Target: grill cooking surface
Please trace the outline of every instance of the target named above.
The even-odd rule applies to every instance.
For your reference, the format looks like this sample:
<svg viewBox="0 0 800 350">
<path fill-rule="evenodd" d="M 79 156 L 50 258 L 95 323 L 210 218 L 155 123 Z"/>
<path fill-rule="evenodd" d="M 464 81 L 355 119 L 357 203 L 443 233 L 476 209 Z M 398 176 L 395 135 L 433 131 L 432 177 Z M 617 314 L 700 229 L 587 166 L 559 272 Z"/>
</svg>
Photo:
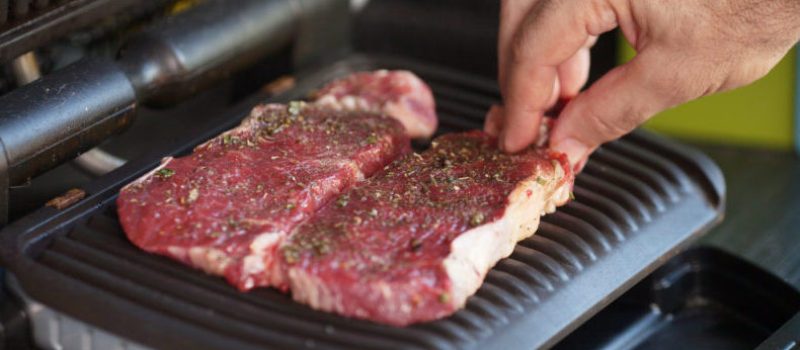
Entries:
<svg viewBox="0 0 800 350">
<path fill-rule="evenodd" d="M 125 239 L 112 206 L 118 188 L 156 165 L 157 157 L 130 163 L 86 188 L 91 195 L 79 205 L 59 213 L 47 207 L 2 231 L 4 260 L 33 298 L 66 313 L 146 345 L 175 348 L 321 347 L 344 348 L 526 348 L 552 345 L 673 254 L 691 238 L 705 230 L 721 216 L 723 189 L 720 171 L 705 158 L 678 145 L 639 132 L 599 149 L 576 180 L 575 201 L 544 218 L 536 235 L 519 243 L 512 256 L 499 262 L 476 295 L 468 300 L 467 308 L 446 319 L 404 328 L 395 328 L 314 311 L 273 290 L 264 288 L 243 295 L 222 281 L 160 257 L 140 252 Z M 407 68 L 417 73 L 434 89 L 442 132 L 481 127 L 485 110 L 500 97 L 494 84 L 459 73 L 398 59 L 355 57 L 301 78 L 297 88 L 276 100 L 296 98 L 334 77 L 356 70 L 379 68 Z M 230 117 L 172 152 L 166 151 L 158 156 L 187 152 L 195 144 L 239 122 Z"/>
</svg>

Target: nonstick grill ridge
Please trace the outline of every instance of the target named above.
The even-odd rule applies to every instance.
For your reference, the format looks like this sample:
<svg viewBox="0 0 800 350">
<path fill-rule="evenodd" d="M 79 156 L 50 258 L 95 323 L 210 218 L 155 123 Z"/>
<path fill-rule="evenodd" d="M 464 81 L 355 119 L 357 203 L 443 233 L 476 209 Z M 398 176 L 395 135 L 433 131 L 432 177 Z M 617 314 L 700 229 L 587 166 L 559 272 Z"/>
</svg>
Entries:
<svg viewBox="0 0 800 350">
<path fill-rule="evenodd" d="M 129 165 L 98 181 L 89 191 L 91 196 L 79 205 L 61 213 L 46 208 L 2 231 L 3 258 L 29 295 L 51 307 L 145 345 L 175 348 L 240 348 L 261 347 L 284 348 L 433 348 L 442 349 L 487 348 L 531 348 L 552 345 L 676 252 L 678 248 L 713 224 L 720 217 L 724 190 L 720 172 L 707 159 L 679 146 L 648 134 L 637 133 L 598 149 L 575 182 L 575 201 L 544 217 L 536 235 L 519 243 L 512 254 L 492 269 L 477 294 L 469 299 L 466 308 L 445 319 L 402 329 L 316 312 L 269 288 L 241 294 L 219 278 L 211 277 L 163 258 L 142 252 L 128 242 L 117 221 L 113 202 L 119 187 L 153 167 L 155 159 Z M 448 70 L 396 59 L 356 56 L 299 79 L 298 87 L 278 100 L 297 97 L 337 75 L 357 70 L 379 68 L 407 68 L 419 74 L 433 88 L 440 118 L 440 133 L 480 127 L 487 107 L 500 98 L 493 83 Z M 182 148 L 183 152 L 205 138 L 235 124 L 218 125 Z"/>
</svg>

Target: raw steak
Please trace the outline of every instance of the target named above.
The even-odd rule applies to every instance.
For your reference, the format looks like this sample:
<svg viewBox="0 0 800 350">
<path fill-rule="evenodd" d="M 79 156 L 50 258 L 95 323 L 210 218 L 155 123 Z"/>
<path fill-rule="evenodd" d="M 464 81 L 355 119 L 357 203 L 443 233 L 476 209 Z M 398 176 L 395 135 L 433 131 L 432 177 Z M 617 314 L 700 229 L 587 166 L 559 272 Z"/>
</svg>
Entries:
<svg viewBox="0 0 800 350">
<path fill-rule="evenodd" d="M 511 254 L 516 242 L 532 235 L 538 226 L 539 218 L 567 201 L 574 180 L 565 156 L 542 148 L 532 148 L 516 155 L 507 155 L 497 150 L 494 140 L 481 131 L 443 135 L 433 142 L 432 148 L 420 154 L 411 154 L 396 162 L 380 173 L 340 196 L 297 229 L 280 248 L 282 260 L 294 299 L 317 309 L 394 325 L 402 325 L 435 319 L 454 313 L 478 289 L 486 273 L 500 259 Z"/>
<path fill-rule="evenodd" d="M 434 98 L 428 86 L 413 73 L 406 71 L 394 71 L 380 70 L 373 72 L 365 72 L 355 73 L 330 83 L 315 93 L 316 103 L 340 109 L 380 112 L 396 117 L 406 128 L 410 137 L 415 138 L 429 138 L 435 132 L 437 125 Z"/>
<path fill-rule="evenodd" d="M 399 122 L 392 118 L 372 113 L 339 111 L 301 103 L 257 106 L 241 125 L 218 136 L 197 147 L 191 155 L 180 158 L 166 158 L 159 167 L 122 189 L 117 202 L 120 221 L 129 239 L 137 246 L 149 252 L 166 255 L 212 274 L 225 276 L 230 283 L 243 290 L 268 283 L 275 250 L 288 232 L 333 198 L 409 150 L 409 140 Z"/>
</svg>

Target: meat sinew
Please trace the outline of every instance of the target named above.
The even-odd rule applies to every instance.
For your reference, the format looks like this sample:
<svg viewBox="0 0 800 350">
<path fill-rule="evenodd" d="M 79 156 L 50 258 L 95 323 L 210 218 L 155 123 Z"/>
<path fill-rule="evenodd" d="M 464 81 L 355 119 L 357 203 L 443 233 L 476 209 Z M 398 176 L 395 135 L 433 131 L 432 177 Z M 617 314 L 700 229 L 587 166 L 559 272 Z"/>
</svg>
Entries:
<svg viewBox="0 0 800 350">
<path fill-rule="evenodd" d="M 197 147 L 191 155 L 180 158 L 168 158 L 155 170 L 123 188 L 117 201 L 120 220 L 125 231 L 132 242 L 146 251 L 166 255 L 213 274 L 225 275 L 231 283 L 244 290 L 265 283 L 276 246 L 291 229 L 342 191 L 379 169 L 409 149 L 409 142 L 397 120 L 377 114 L 337 111 L 294 103 L 288 106 L 270 105 L 256 107 L 248 118 L 239 126 Z"/>
<path fill-rule="evenodd" d="M 574 180 L 565 156 L 540 148 L 532 148 L 518 154 L 508 155 L 497 150 L 494 139 L 481 132 L 473 132 L 443 135 L 433 142 L 432 148 L 420 154 L 410 154 L 392 164 L 377 175 L 341 195 L 293 233 L 280 249 L 281 257 L 294 299 L 318 309 L 395 325 L 402 325 L 440 318 L 455 312 L 478 288 L 489 269 L 499 260 L 512 252 L 516 242 L 534 234 L 541 216 L 567 201 Z"/>
<path fill-rule="evenodd" d="M 380 71 L 355 73 L 334 81 L 321 88 L 315 95 L 316 103 L 338 109 L 370 111 L 384 113 L 398 119 L 408 131 L 408 135 L 413 138 L 428 138 L 433 135 L 437 127 L 437 121 L 434 98 L 429 88 L 424 82 L 411 72 L 398 70 L 399 71 L 378 70 Z"/>
</svg>

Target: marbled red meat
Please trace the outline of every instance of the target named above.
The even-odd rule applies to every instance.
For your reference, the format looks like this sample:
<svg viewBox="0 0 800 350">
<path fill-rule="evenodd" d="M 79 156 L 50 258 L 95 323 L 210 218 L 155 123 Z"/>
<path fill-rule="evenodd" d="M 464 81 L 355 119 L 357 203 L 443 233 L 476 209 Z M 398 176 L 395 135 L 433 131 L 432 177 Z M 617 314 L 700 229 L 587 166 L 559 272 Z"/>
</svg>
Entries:
<svg viewBox="0 0 800 350">
<path fill-rule="evenodd" d="M 415 138 L 429 138 L 436 130 L 437 122 L 434 99 L 429 87 L 413 73 L 406 71 L 398 71 L 378 70 L 380 71 L 355 73 L 334 81 L 321 88 L 315 95 L 316 103 L 340 109 L 380 112 L 396 117 L 406 128 L 410 137 Z"/>
<path fill-rule="evenodd" d="M 168 256 L 213 274 L 223 275 L 233 284 L 243 290 L 269 283 L 271 265 L 276 247 L 289 231 L 333 198 L 409 150 L 409 140 L 399 122 L 392 118 L 372 113 L 337 111 L 296 102 L 288 105 L 265 105 L 256 107 L 241 125 L 195 148 L 193 154 L 180 158 L 168 158 L 156 169 L 122 189 L 117 202 L 120 221 L 129 239 L 137 246 L 147 251 Z"/>
<path fill-rule="evenodd" d="M 161 166 L 122 189 L 117 204 L 121 223 L 131 242 L 145 250 L 171 257 L 214 274 L 222 275 L 243 291 L 259 285 L 291 290 L 294 299 L 314 308 L 400 326 L 444 317 L 458 310 L 481 284 L 488 270 L 500 259 L 510 254 L 516 242 L 535 233 L 541 215 L 566 202 L 574 179 L 565 156 L 537 146 L 510 156 L 498 150 L 494 138 L 477 131 L 440 136 L 426 152 L 410 154 L 408 135 L 423 137 L 431 135 L 436 124 L 431 91 L 408 72 L 378 72 L 371 75 L 363 72 L 334 82 L 319 91 L 317 104 L 261 105 L 239 126 L 197 147 L 190 156 L 164 159 Z M 374 111 L 391 112 L 393 120 Z M 356 108 L 367 112 L 345 111 Z"/>
<path fill-rule="evenodd" d="M 340 100 L 329 96 L 311 106 L 301 104 L 257 106 L 241 125 L 199 146 L 187 158 L 166 158 L 158 168 L 122 189 L 117 202 L 120 220 L 129 239 L 143 250 L 168 256 L 212 274 L 223 275 L 234 285 L 243 290 L 262 285 L 286 287 L 271 279 L 276 247 L 291 230 L 332 198 L 409 150 L 409 141 L 399 120 L 406 124 L 416 117 L 419 121 L 411 124 L 436 127 L 436 116 L 430 89 L 411 72 L 380 71 L 361 73 L 335 81 L 324 87 L 325 91 L 342 91 L 343 84 L 350 93 L 363 93 L 366 103 L 352 104 L 353 95 Z"/>
<path fill-rule="evenodd" d="M 293 232 L 281 248 L 281 261 L 294 299 L 317 309 L 394 325 L 403 325 L 440 318 L 455 312 L 478 288 L 488 270 L 500 259 L 510 254 L 516 242 L 533 234 L 542 215 L 567 201 L 574 180 L 565 156 L 542 148 L 532 148 L 515 155 L 504 154 L 495 147 L 496 141 L 480 131 L 442 135 L 423 153 L 409 155 L 340 196 Z"/>
</svg>

